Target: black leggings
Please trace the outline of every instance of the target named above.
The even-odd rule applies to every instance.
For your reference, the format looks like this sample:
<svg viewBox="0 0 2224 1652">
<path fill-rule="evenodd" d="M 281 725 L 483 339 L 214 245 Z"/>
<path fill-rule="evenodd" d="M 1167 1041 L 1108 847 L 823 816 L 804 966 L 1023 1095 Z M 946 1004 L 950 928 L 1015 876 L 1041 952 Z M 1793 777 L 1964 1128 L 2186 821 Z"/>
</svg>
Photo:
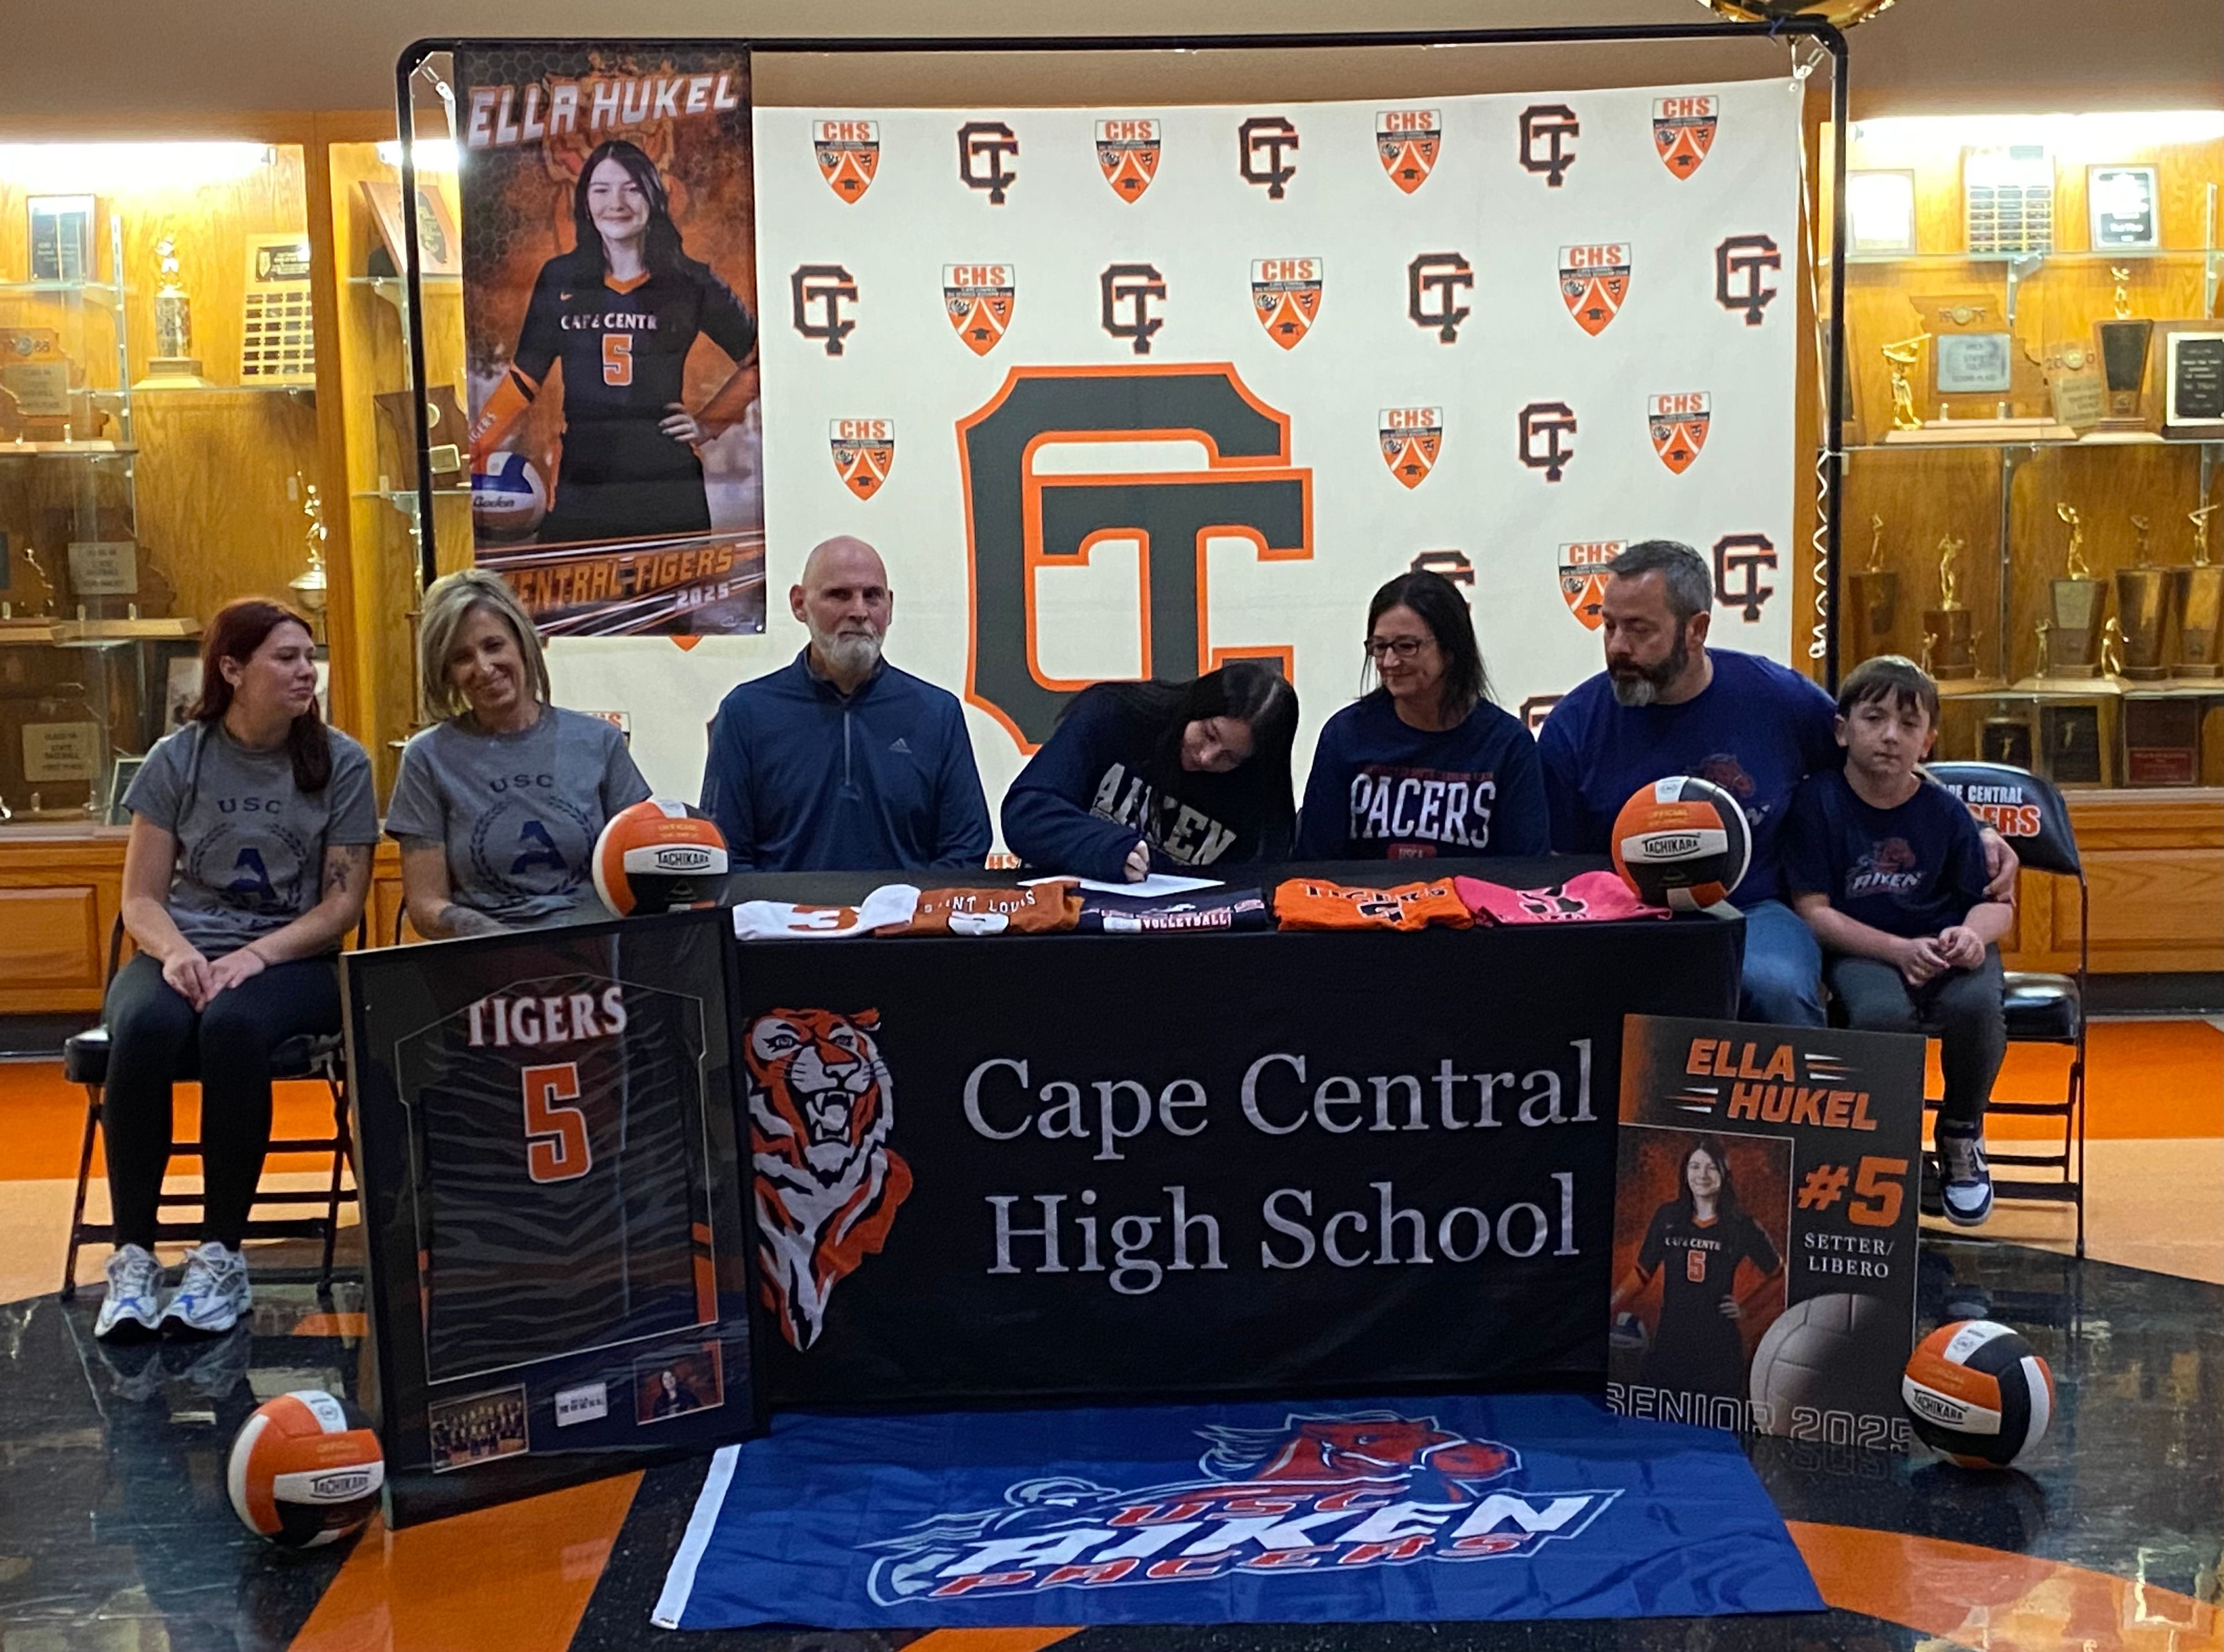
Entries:
<svg viewBox="0 0 2224 1652">
<path fill-rule="evenodd" d="M 110 983 L 104 1011 L 111 1046 L 103 1102 L 104 1132 L 117 1243 L 154 1248 L 161 1188 L 173 1148 L 173 1083 L 197 1073 L 202 1087 L 201 1133 L 205 1187 L 202 1237 L 237 1249 L 240 1243 L 272 1136 L 270 1055 L 274 1048 L 291 1036 L 338 1033 L 341 1014 L 336 965 L 328 958 L 279 964 L 219 994 L 199 1013 L 164 979 L 157 960 L 144 953 L 133 957 Z"/>
</svg>

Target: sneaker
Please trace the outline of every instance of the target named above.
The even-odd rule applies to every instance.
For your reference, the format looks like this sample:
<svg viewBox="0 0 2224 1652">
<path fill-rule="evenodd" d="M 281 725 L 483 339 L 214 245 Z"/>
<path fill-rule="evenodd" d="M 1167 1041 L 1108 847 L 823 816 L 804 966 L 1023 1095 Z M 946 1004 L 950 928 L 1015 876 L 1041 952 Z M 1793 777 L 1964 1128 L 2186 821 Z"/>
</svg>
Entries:
<svg viewBox="0 0 2224 1652">
<path fill-rule="evenodd" d="M 1993 1186 L 1985 1155 L 1985 1146 L 1981 1126 L 1940 1123 L 1934 1130 L 1942 1183 L 1942 1202 L 1945 1218 L 1955 1225 L 1967 1227 L 1980 1225 L 1988 1218 L 1993 1205 Z"/>
<path fill-rule="evenodd" d="M 94 1326 L 95 1337 L 104 1339 L 129 1340 L 154 1334 L 160 1326 L 158 1294 L 162 1274 L 161 1264 L 146 1248 L 128 1244 L 111 1253 L 105 1263 L 107 1290 Z"/>
<path fill-rule="evenodd" d="M 191 1332 L 213 1335 L 229 1331 L 251 1303 L 252 1297 L 243 1256 L 212 1239 L 188 1251 L 179 1289 L 161 1318 L 163 1327 L 174 1324 Z"/>
</svg>

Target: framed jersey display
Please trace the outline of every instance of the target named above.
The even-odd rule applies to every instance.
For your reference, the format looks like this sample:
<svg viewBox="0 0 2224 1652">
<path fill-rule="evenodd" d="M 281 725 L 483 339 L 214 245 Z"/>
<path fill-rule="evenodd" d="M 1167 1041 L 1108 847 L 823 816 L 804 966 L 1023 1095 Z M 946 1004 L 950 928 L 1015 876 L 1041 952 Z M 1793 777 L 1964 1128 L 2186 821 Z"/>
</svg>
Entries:
<svg viewBox="0 0 2224 1652">
<path fill-rule="evenodd" d="M 365 1218 L 380 1435 L 387 1460 L 388 1522 L 397 1527 L 639 1465 L 645 1454 L 717 1444 L 749 1433 L 756 1421 L 749 1331 L 749 1220 L 738 1180 L 725 915 L 706 911 L 351 954 L 345 960 L 351 1084 Z"/>
</svg>

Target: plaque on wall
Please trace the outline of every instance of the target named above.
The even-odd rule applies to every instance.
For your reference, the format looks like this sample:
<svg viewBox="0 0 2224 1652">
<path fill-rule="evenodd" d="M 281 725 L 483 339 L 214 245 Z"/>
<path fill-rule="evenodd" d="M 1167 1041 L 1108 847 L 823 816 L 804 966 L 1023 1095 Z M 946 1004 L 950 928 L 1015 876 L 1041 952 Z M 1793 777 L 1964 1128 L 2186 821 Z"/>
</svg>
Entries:
<svg viewBox="0 0 2224 1652">
<path fill-rule="evenodd" d="M 2159 249 L 2158 198 L 2158 170 L 2155 166 L 2091 165 L 2087 169 L 2090 248 L 2095 251 L 2142 251 Z"/>
<path fill-rule="evenodd" d="M 425 276 L 456 276 L 462 272 L 462 250 L 454 218 L 440 189 L 420 180 L 417 187 L 417 225 L 420 270 Z M 390 277 L 401 274 L 407 265 L 400 184 L 396 181 L 365 180 L 360 187 L 371 210 L 382 244 L 371 254 L 367 274 Z"/>
<path fill-rule="evenodd" d="M 2192 787 L 2198 783 L 2200 726 L 2203 705 L 2192 697 L 2168 698 L 2127 695 L 2122 706 L 2126 784 L 2133 787 Z"/>
<path fill-rule="evenodd" d="M 2012 145 L 2000 148 L 1974 149 L 1965 153 L 1963 174 L 1967 251 L 1973 256 L 2007 256 L 2051 250 L 2054 177 L 2051 158 L 2043 145 Z"/>
<path fill-rule="evenodd" d="M 2163 429 L 2166 437 L 2224 440 L 2224 326 L 2214 321 L 2181 321 L 2162 324 L 2162 357 Z"/>
<path fill-rule="evenodd" d="M 93 225 L 97 202 L 92 195 L 31 196 L 28 202 L 29 240 L 29 277 L 34 282 L 85 282 L 95 280 Z"/>
<path fill-rule="evenodd" d="M 66 547 L 70 588 L 78 598 L 136 596 L 139 591 L 137 546 L 130 540 L 71 541 Z"/>
<path fill-rule="evenodd" d="M 16 413 L 29 422 L 68 421 L 72 411 L 70 394 L 70 362 L 60 348 L 59 333 L 52 328 L 0 327 L 0 383 L 12 396 Z"/>
<path fill-rule="evenodd" d="M 2049 704 L 2041 706 L 2040 772 L 2059 786 L 2098 786 L 2106 782 L 2105 750 L 2101 736 L 2101 706 L 2094 703 Z"/>
</svg>

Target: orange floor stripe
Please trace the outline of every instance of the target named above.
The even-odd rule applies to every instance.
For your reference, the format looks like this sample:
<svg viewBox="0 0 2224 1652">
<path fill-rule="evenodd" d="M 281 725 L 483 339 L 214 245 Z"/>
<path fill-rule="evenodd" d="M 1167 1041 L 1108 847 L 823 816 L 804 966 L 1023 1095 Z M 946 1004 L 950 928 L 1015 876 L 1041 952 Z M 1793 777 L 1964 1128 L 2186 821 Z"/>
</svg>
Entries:
<svg viewBox="0 0 2224 1652">
<path fill-rule="evenodd" d="M 59 1061 L 0 1061 L 0 1180 L 74 1179 L 85 1122 L 85 1091 L 64 1080 Z M 329 1134 L 332 1117 L 329 1093 L 320 1082 L 288 1082 L 274 1086 L 275 1130 L 278 1136 L 306 1138 Z M 175 1129 L 188 1140 L 198 1130 L 199 1086 L 185 1084 L 178 1086 Z M 330 1161 L 319 1155 L 293 1155 L 272 1158 L 271 1169 L 325 1169 Z M 104 1157 L 96 1142 L 95 1174 L 103 1174 Z"/>
<path fill-rule="evenodd" d="M 295 1321 L 289 1334 L 297 1337 L 332 1337 L 360 1340 L 367 1339 L 367 1314 L 357 1312 L 311 1313 L 304 1315 Z"/>
<path fill-rule="evenodd" d="M 2057 1652 L 2063 1648 L 2082 1648 L 2083 1652 L 2224 1652 L 2224 1620 L 2216 1605 L 2169 1591 L 2057 1561 L 1941 1540 L 1858 1528 L 1792 1522 L 1786 1523 L 1828 1605 L 1900 1624 L 1984 1652 Z"/>
<path fill-rule="evenodd" d="M 2224 1136 L 2224 1032 L 2198 1020 L 2095 1022 L 2088 1034 L 2088 1136 L 2104 1139 L 2185 1139 Z M 2011 1045 L 1993 1092 L 2003 1100 L 2051 1100 L 2062 1096 L 2072 1054 L 2057 1046 Z M 1999 1117 L 1987 1126 L 1988 1137 L 2025 1140 L 2059 1135 L 2060 1125 L 2051 1120 Z M 1935 1043 L 1929 1056 L 1929 1094 L 1941 1094 L 1942 1082 Z"/>
<path fill-rule="evenodd" d="M 292 1643 L 292 1652 L 418 1652 L 429 1648 L 499 1648 L 503 1652 L 566 1652 L 640 1483 L 640 1473 L 630 1474 L 392 1533 L 375 1520 L 348 1557 Z"/>
<path fill-rule="evenodd" d="M 1037 1627 L 932 1630 L 907 1644 L 907 1652 L 1035 1652 L 1081 1632 L 1079 1628 Z"/>
</svg>

